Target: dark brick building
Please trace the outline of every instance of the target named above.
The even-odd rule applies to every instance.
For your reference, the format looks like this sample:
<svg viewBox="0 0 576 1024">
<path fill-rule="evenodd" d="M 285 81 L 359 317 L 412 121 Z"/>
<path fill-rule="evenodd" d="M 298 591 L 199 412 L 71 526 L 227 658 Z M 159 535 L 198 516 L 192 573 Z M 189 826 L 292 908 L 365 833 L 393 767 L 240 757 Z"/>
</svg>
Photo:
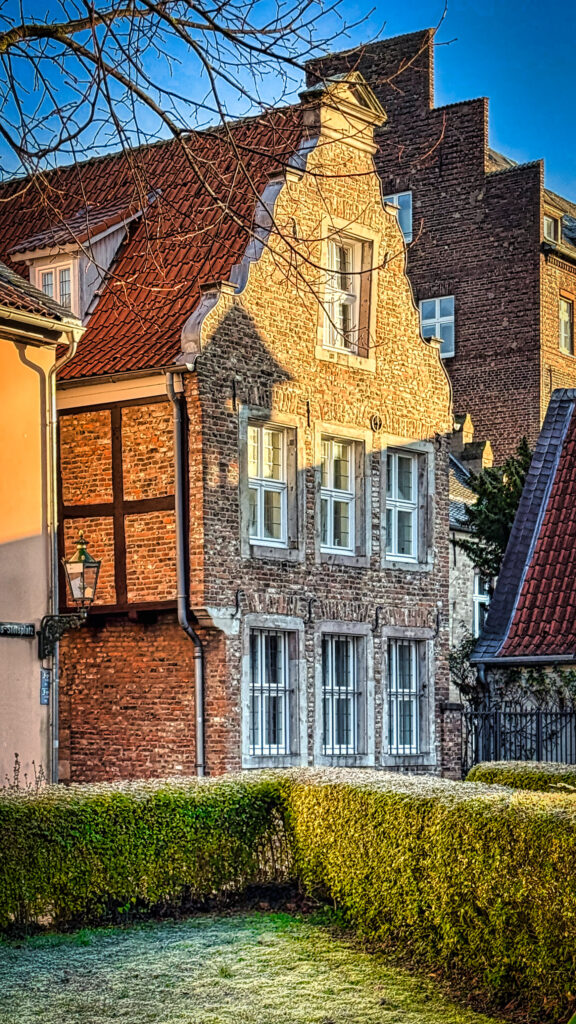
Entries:
<svg viewBox="0 0 576 1024">
<path fill-rule="evenodd" d="M 227 210 L 208 200 L 176 143 L 153 146 L 140 155 L 158 190 L 147 208 L 135 198 L 124 154 L 53 173 L 51 186 L 64 202 L 57 230 L 21 185 L 5 218 L 4 243 L 40 283 L 79 297 L 89 291 L 86 335 L 59 388 L 61 467 L 60 521 L 63 550 L 83 527 L 93 553 L 103 559 L 102 579 L 89 625 L 60 644 L 60 777 L 79 780 L 224 770 L 263 765 L 330 763 L 458 772 L 459 740 L 448 701 L 448 436 L 453 426 L 449 384 L 436 343 L 423 340 L 403 261 L 388 257 L 403 246 L 394 211 L 382 204 L 374 163 L 373 129 L 386 115 L 359 76 L 305 92 L 298 105 L 235 125 L 231 132 L 197 133 L 193 151 Z M 98 288 L 83 261 L 99 245 L 98 268 L 114 257 L 113 271 Z M 255 218 L 254 237 L 242 225 Z"/>
<path fill-rule="evenodd" d="M 376 160 L 384 195 L 400 206 L 399 218 L 408 244 L 408 271 L 421 312 L 424 335 L 443 337 L 443 356 L 452 381 L 455 412 L 472 416 L 478 440 L 491 440 L 497 464 L 514 449 L 524 433 L 534 445 L 554 387 L 576 386 L 576 361 L 574 357 L 574 304 L 576 293 L 576 206 L 545 189 L 543 161 L 519 165 L 488 148 L 488 99 L 480 98 L 440 107 L 434 107 L 434 33 L 426 30 L 335 54 L 309 65 L 309 82 L 353 68 L 360 70 L 387 112 L 387 121 L 376 133 L 379 149 Z"/>
</svg>

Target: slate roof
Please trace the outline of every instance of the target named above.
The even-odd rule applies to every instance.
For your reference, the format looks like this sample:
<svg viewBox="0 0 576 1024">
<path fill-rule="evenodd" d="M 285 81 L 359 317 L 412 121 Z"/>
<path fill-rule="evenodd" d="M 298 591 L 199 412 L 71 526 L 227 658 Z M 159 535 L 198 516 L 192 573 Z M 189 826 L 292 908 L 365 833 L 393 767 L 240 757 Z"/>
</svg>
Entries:
<svg viewBox="0 0 576 1024">
<path fill-rule="evenodd" d="M 72 322 L 76 319 L 70 312 L 42 293 L 4 263 L 0 262 L 0 316 L 3 309 L 31 314 L 42 317 L 53 322 Z"/>
<path fill-rule="evenodd" d="M 88 324 L 76 357 L 63 370 L 61 378 L 78 379 L 118 372 L 152 368 L 172 363 L 179 354 L 181 328 L 199 300 L 200 284 L 228 279 L 233 265 L 241 260 L 247 246 L 256 203 L 270 177 L 282 171 L 301 143 L 304 131 L 301 105 L 295 105 L 219 128 L 186 135 L 186 148 L 175 140 L 145 146 L 134 152 L 105 156 L 43 174 L 40 178 L 14 180 L 0 186 L 0 258 L 10 261 L 9 254 L 41 239 L 52 240 L 64 217 L 66 241 L 70 241 L 70 225 L 90 203 L 97 217 L 145 206 L 151 187 L 156 197 L 143 216 L 132 221 Z"/>
<path fill-rule="evenodd" d="M 454 455 L 450 455 L 449 464 L 449 517 L 450 529 L 460 531 L 468 531 L 469 529 L 466 511 L 468 506 L 475 503 L 477 495 L 466 485 L 471 473 Z"/>
<path fill-rule="evenodd" d="M 528 474 L 483 633 L 474 651 L 473 660 L 479 662 L 509 658 L 522 659 L 547 659 L 552 663 L 557 657 L 576 656 L 576 389 L 561 389 L 553 393 Z"/>
</svg>

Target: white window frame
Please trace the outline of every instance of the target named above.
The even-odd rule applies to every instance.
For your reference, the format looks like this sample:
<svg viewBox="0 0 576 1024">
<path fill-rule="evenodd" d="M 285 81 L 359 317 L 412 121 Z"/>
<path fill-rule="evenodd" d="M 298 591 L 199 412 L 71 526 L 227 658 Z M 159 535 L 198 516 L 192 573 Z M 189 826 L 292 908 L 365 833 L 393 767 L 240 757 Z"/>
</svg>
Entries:
<svg viewBox="0 0 576 1024">
<path fill-rule="evenodd" d="M 413 214 L 412 191 L 406 191 L 385 196 L 383 201 L 397 207 L 396 213 L 398 224 L 403 235 L 405 243 L 410 243 L 413 239 Z M 408 209 L 401 208 L 399 201 L 409 196 L 409 205 Z M 403 226 L 402 222 L 406 213 L 409 220 L 409 225 Z"/>
<path fill-rule="evenodd" d="M 325 308 L 324 329 L 324 347 L 355 354 L 358 349 L 358 341 L 362 246 L 362 241 L 344 236 L 329 238 L 327 245 L 327 264 L 324 303 Z M 342 248 L 350 255 L 350 268 L 343 274 L 337 267 L 337 251 Z M 339 327 L 340 313 L 344 308 L 349 311 L 350 321 L 346 335 Z M 348 279 L 342 281 L 343 276 Z"/>
<path fill-rule="evenodd" d="M 289 631 L 267 628 L 250 628 L 250 637 L 249 738 L 249 757 L 281 757 L 290 754 L 292 738 L 291 733 L 292 703 L 294 692 L 290 677 Z M 266 639 L 274 635 L 280 642 L 281 657 L 280 682 L 273 686 L 267 677 L 266 644 Z M 279 704 L 282 727 L 282 737 L 280 742 L 271 743 L 270 738 L 266 739 L 266 734 L 270 721 L 269 713 L 270 703 L 274 698 Z M 252 645 L 254 641 L 258 651 L 257 673 L 252 658 Z"/>
<path fill-rule="evenodd" d="M 347 438 L 333 437 L 321 435 L 321 460 L 320 473 L 322 477 L 322 464 L 325 444 L 329 447 L 330 455 L 328 462 L 328 485 L 321 485 L 320 498 L 320 552 L 334 554 L 353 555 L 356 550 L 356 504 L 357 492 L 356 469 L 356 442 Z M 334 448 L 335 444 L 346 445 L 349 450 L 349 490 L 341 490 L 334 487 Z M 336 501 L 348 505 L 349 543 L 348 547 L 334 545 L 334 508 Z M 326 501 L 328 506 L 327 523 L 328 528 L 326 543 L 322 543 L 322 503 Z"/>
<path fill-rule="evenodd" d="M 421 300 L 419 304 L 421 330 L 423 338 L 429 338 L 433 337 L 438 338 L 441 342 L 440 354 L 444 358 L 449 358 L 455 355 L 456 340 L 455 327 L 455 299 L 454 295 L 442 295 L 444 296 L 433 297 Z M 423 314 L 423 306 L 425 302 L 435 302 L 435 316 L 424 319 Z M 450 345 L 441 338 L 441 330 L 444 325 L 452 325 L 452 344 Z M 447 300 L 452 300 L 452 311 L 450 315 L 440 316 L 440 303 Z"/>
<path fill-rule="evenodd" d="M 391 756 L 419 755 L 421 751 L 420 737 L 421 731 L 421 696 L 422 690 L 420 641 L 406 638 L 390 638 L 388 642 L 388 701 L 389 705 L 388 716 L 388 751 Z M 412 726 L 410 743 L 401 743 L 399 733 L 399 721 L 401 709 L 405 705 L 409 706 Z M 406 647 L 410 652 L 410 669 L 408 686 L 400 685 L 401 682 L 398 669 L 399 661 L 398 654 L 400 647 Z"/>
<path fill-rule="evenodd" d="M 406 449 L 387 449 L 386 454 L 386 557 L 388 561 L 412 563 L 418 563 L 419 556 L 419 455 Z M 398 512 L 406 512 L 411 514 L 413 543 L 411 555 L 398 553 Z M 399 497 L 397 485 L 398 475 L 398 458 L 408 458 L 411 462 L 412 500 L 408 501 Z M 388 527 L 388 511 L 391 511 L 392 528 L 390 537 Z"/>
<path fill-rule="evenodd" d="M 477 570 L 474 572 L 473 591 L 473 636 L 477 638 L 480 636 L 481 630 L 480 624 L 481 608 L 488 609 L 490 602 L 490 594 L 481 589 L 488 587 L 489 583 Z"/>
<path fill-rule="evenodd" d="M 574 356 L 574 305 L 573 301 L 563 296 L 560 296 L 558 309 L 559 323 L 559 348 L 563 353 Z M 563 316 L 563 311 L 565 307 L 567 311 L 568 316 Z"/>
<path fill-rule="evenodd" d="M 328 758 L 357 755 L 359 751 L 360 703 L 362 691 L 360 676 L 359 644 L 363 641 L 358 636 L 324 632 L 321 639 L 322 679 L 322 735 L 321 744 L 322 756 Z M 334 669 L 336 643 L 345 643 L 348 649 L 348 678 L 346 686 L 337 685 Z M 337 709 L 342 700 L 349 706 L 350 729 L 349 727 L 350 743 L 336 743 L 336 734 L 338 714 Z M 327 743 L 327 733 L 331 740 Z"/>
<path fill-rule="evenodd" d="M 545 240 L 555 243 L 558 242 L 560 233 L 559 228 L 559 219 L 549 214 L 544 214 L 543 219 L 543 235 Z"/>
<path fill-rule="evenodd" d="M 43 283 L 43 276 L 47 274 L 52 274 L 53 278 L 54 288 L 53 295 L 49 296 L 54 301 L 61 305 L 60 290 L 60 275 L 62 271 L 69 270 L 70 274 L 70 305 L 62 307 L 73 313 L 76 307 L 76 293 L 74 272 L 75 266 L 72 262 L 51 263 L 35 267 L 35 279 L 36 287 L 44 294 L 49 294 L 44 290 Z"/>
<path fill-rule="evenodd" d="M 250 544 L 269 547 L 286 548 L 288 543 L 287 528 L 287 492 L 288 488 L 287 471 L 286 430 L 273 423 L 263 423 L 248 421 L 247 433 L 248 497 L 248 505 L 250 509 L 249 490 L 255 490 L 257 494 L 257 512 L 256 533 L 250 533 L 250 514 L 248 524 L 248 535 Z M 267 431 L 280 435 L 281 441 L 281 480 L 276 480 L 263 476 L 264 462 L 264 439 Z M 265 535 L 264 528 L 264 509 L 266 492 L 272 492 L 280 494 L 281 523 L 281 538 L 272 538 Z M 258 441 L 257 452 L 258 476 L 250 476 L 250 453 L 251 431 L 256 431 Z"/>
</svg>

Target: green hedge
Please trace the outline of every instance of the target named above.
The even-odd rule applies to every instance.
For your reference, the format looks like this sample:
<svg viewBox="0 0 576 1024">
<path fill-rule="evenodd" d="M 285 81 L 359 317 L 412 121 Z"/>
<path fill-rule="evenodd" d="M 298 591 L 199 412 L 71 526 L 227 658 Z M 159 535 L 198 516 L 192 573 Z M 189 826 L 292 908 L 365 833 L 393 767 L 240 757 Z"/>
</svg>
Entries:
<svg viewBox="0 0 576 1024">
<path fill-rule="evenodd" d="M 534 762 L 511 761 L 507 762 L 484 762 L 474 766 L 468 774 L 466 781 L 470 781 L 510 786 L 517 789 L 554 792 L 567 795 L 573 792 L 576 796 L 576 767 L 560 763 L 550 762 Z"/>
<path fill-rule="evenodd" d="M 576 1007 L 576 805 L 572 798 L 515 792 L 500 788 L 372 772 L 363 774 L 363 784 L 353 772 L 326 772 L 294 780 L 287 791 L 288 820 L 296 869 L 308 893 L 329 895 L 360 934 L 377 943 L 390 942 L 436 967 L 466 978 L 499 1004 L 519 1003 L 537 1010 L 538 1018 L 565 1021 Z"/>
<path fill-rule="evenodd" d="M 0 792 L 0 927 L 50 920 L 59 926 L 110 919 L 124 912 L 167 905 L 175 907 L 225 891 L 240 890 L 251 882 L 271 880 L 286 870 L 286 851 L 279 826 L 277 783 L 264 777 L 223 781 L 178 780 L 169 782 L 96 786 L 48 787 L 33 793 Z"/>
</svg>

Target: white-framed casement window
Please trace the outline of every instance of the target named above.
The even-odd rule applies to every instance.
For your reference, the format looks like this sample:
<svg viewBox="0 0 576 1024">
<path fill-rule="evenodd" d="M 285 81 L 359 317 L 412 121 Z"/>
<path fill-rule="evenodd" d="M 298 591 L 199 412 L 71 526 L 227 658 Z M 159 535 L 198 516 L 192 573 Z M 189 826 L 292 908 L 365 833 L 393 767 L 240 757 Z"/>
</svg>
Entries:
<svg viewBox="0 0 576 1024">
<path fill-rule="evenodd" d="M 356 352 L 358 347 L 359 306 L 361 261 L 362 247 L 361 243 L 350 239 L 338 238 L 329 240 L 327 250 L 328 259 L 325 296 L 325 343 L 328 347 L 347 351 Z"/>
<path fill-rule="evenodd" d="M 420 301 L 421 332 L 424 338 L 438 337 L 442 342 L 440 350 L 442 357 L 452 357 L 455 353 L 455 311 L 454 296 L 443 296 Z"/>
<path fill-rule="evenodd" d="M 388 450 L 386 458 L 386 555 L 388 559 L 416 562 L 419 556 L 418 545 L 418 474 L 419 460 L 418 455 L 407 451 L 398 451 Z"/>
<path fill-rule="evenodd" d="M 271 425 L 260 425 L 249 423 L 247 432 L 248 454 L 249 516 L 249 535 L 250 543 L 270 546 L 285 547 L 287 543 L 287 480 L 286 431 Z"/>
<path fill-rule="evenodd" d="M 277 757 L 291 753 L 292 738 L 291 734 L 295 688 L 291 685 L 290 656 L 290 644 L 295 642 L 295 636 L 286 631 L 271 629 L 250 629 L 249 743 L 250 757 Z"/>
<path fill-rule="evenodd" d="M 560 297 L 559 302 L 559 346 L 561 351 L 574 356 L 574 306 L 573 302 L 566 298 Z"/>
<path fill-rule="evenodd" d="M 356 445 L 354 441 L 322 437 L 321 446 L 320 546 L 322 551 L 344 554 L 353 554 L 355 550 L 355 534 L 356 472 L 355 459 Z"/>
<path fill-rule="evenodd" d="M 420 753 L 420 738 L 421 726 L 420 719 L 421 675 L 421 644 L 416 640 L 390 639 L 388 643 L 388 684 L 389 706 L 389 753 L 393 755 L 411 755 Z"/>
<path fill-rule="evenodd" d="M 68 266 L 51 267 L 46 269 L 42 269 L 38 271 L 39 288 L 44 294 L 53 299 L 66 309 L 72 309 L 72 267 Z"/>
<path fill-rule="evenodd" d="M 361 670 L 360 645 L 364 639 L 354 636 L 323 633 L 322 638 L 322 752 L 323 756 L 338 756 L 358 754 L 361 723 L 360 699 L 361 695 Z"/>
<path fill-rule="evenodd" d="M 475 571 L 474 575 L 473 590 L 473 633 L 474 637 L 479 637 L 483 629 L 487 614 L 490 601 L 490 596 L 489 581 L 482 577 L 480 573 Z"/>
<path fill-rule="evenodd" d="M 406 243 L 411 242 L 413 237 L 412 210 L 412 191 L 407 191 L 386 196 L 383 200 L 398 207 L 397 217 L 399 226 L 401 230 Z"/>
<path fill-rule="evenodd" d="M 544 215 L 543 220 L 543 233 L 544 237 L 547 241 L 556 242 L 559 240 L 559 220 L 549 215 Z"/>
</svg>

